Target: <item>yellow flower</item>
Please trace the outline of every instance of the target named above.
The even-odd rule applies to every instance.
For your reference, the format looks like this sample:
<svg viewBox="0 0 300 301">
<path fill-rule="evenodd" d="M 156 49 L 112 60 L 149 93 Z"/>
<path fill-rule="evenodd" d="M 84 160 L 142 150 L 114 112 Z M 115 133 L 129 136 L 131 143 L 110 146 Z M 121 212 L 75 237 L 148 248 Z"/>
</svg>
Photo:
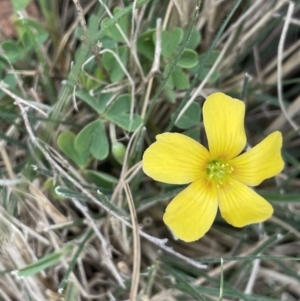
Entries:
<svg viewBox="0 0 300 301">
<path fill-rule="evenodd" d="M 277 131 L 271 134 L 256 146 L 240 155 L 246 144 L 246 137 L 244 127 L 245 104 L 241 101 L 230 97 L 222 93 L 214 93 L 208 97 L 203 106 L 203 119 L 208 142 L 209 150 L 194 140 L 184 135 L 177 133 L 165 133 L 156 136 L 156 141 L 145 152 L 143 158 L 143 171 L 155 180 L 171 184 L 191 184 L 176 196 L 167 207 L 163 219 L 167 225 L 177 237 L 187 242 L 195 241 L 203 236 L 210 229 L 219 207 L 222 216 L 228 223 L 236 227 L 242 227 L 249 224 L 261 222 L 272 216 L 273 208 L 269 203 L 248 186 L 256 186 L 266 179 L 274 176 L 282 170 L 284 165 L 281 155 L 282 137 L 281 133 Z"/>
</svg>

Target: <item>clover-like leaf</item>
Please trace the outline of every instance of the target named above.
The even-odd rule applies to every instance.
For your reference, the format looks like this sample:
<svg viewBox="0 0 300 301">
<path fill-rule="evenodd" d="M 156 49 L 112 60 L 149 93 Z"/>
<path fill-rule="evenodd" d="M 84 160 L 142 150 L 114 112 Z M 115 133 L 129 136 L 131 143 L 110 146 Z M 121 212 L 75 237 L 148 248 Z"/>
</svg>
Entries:
<svg viewBox="0 0 300 301">
<path fill-rule="evenodd" d="M 181 43 L 183 36 L 183 30 L 179 28 L 174 28 L 173 30 L 169 32 L 165 31 L 162 31 L 161 36 L 161 45 L 162 55 L 166 58 L 170 57 L 176 50 L 180 43 Z M 153 38 L 154 40 L 155 43 L 155 33 Z"/>
<path fill-rule="evenodd" d="M 195 127 L 184 131 L 183 134 L 187 135 L 188 136 L 197 141 L 199 141 L 200 133 L 200 129 L 199 127 Z"/>
<path fill-rule="evenodd" d="M 124 76 L 124 72 L 121 66 L 119 61 L 116 58 L 111 52 L 105 52 L 102 57 L 102 62 L 104 67 L 109 74 L 109 76 L 112 83 L 120 81 L 123 77 Z M 120 60 L 124 66 L 126 66 L 128 57 L 128 48 L 123 46 L 117 48 L 117 54 Z"/>
<path fill-rule="evenodd" d="M 116 25 L 114 25 L 104 30 L 105 35 L 115 41 L 121 42 L 125 42 L 125 41 L 122 35 Z M 128 34 L 128 18 L 126 17 L 124 17 L 117 23 L 122 30 L 125 35 L 127 36 Z M 101 28 L 105 27 L 110 20 L 110 18 L 104 18 L 101 23 Z M 116 6 L 113 12 L 114 16 L 120 11 L 122 10 L 121 8 L 117 7 Z"/>
<path fill-rule="evenodd" d="M 25 53 L 24 49 L 17 44 L 16 42 L 12 41 L 6 41 L 2 43 L 1 42 L 1 47 L 3 50 L 6 56 L 12 63 L 23 57 Z"/>
<path fill-rule="evenodd" d="M 9 89 L 15 89 L 17 84 L 17 79 L 15 75 L 11 73 L 8 73 L 8 75 L 7 73 L 3 79 L 0 80 L 4 81 L 2 82 L 11 88 Z M 1 89 L 0 92 L 0 99 L 1 99 L 6 96 L 6 92 L 5 94 Z M 1 109 L 2 113 L 4 110 L 2 107 Z M 0 67 L 0 72 L 3 71 L 1 69 Z"/>
<path fill-rule="evenodd" d="M 76 91 L 75 95 L 86 103 L 90 106 L 100 114 L 103 113 L 106 108 L 107 103 L 113 98 L 113 93 L 101 93 L 97 98 L 93 96 L 91 96 L 88 92 L 80 90 L 78 91 Z"/>
<path fill-rule="evenodd" d="M 176 99 L 176 96 L 174 90 L 168 86 L 165 86 L 163 93 L 166 98 L 172 103 L 175 103 Z"/>
<path fill-rule="evenodd" d="M 154 33 L 155 33 L 155 30 L 149 30 L 138 37 L 137 42 L 137 51 L 145 56 L 147 59 L 152 60 L 154 59 L 155 46 L 154 42 L 152 38 Z"/>
<path fill-rule="evenodd" d="M 176 89 L 183 90 L 187 88 L 189 84 L 189 80 L 188 76 L 184 73 L 180 67 L 176 67 L 174 71 L 170 77 L 167 82 L 167 87 L 171 89 L 172 89 L 175 87 Z M 163 74 L 165 78 L 169 72 L 171 68 L 171 67 L 168 63 L 165 67 Z"/>
<path fill-rule="evenodd" d="M 200 44 L 201 40 L 201 35 L 198 29 L 193 28 L 189 39 L 186 45 L 186 48 L 189 49 L 194 49 Z M 184 34 L 183 42 L 184 41 L 185 41 L 187 34 L 188 36 L 188 32 L 187 30 Z"/>
<path fill-rule="evenodd" d="M 118 97 L 108 109 L 105 113 L 105 117 L 109 120 L 113 122 L 124 129 L 130 131 L 134 131 L 141 125 L 143 121 L 141 117 L 137 114 L 133 114 L 131 119 L 130 113 L 131 99 L 129 94 L 123 94 Z"/>
<path fill-rule="evenodd" d="M 32 40 L 32 35 L 34 35 L 34 37 L 35 41 L 39 44 L 43 44 L 48 38 L 49 37 L 49 33 L 45 29 L 40 23 L 32 19 L 28 19 L 24 20 L 23 19 L 21 20 L 16 20 L 15 24 L 20 32 L 21 40 L 23 44 L 26 49 L 30 49 L 35 47 L 34 43 Z"/>
<path fill-rule="evenodd" d="M 207 75 L 210 71 L 210 68 L 208 67 L 203 67 L 201 70 L 199 75 L 198 76 L 199 80 L 204 80 Z M 218 70 L 214 70 L 211 75 L 209 79 L 209 82 L 215 82 L 220 76 L 220 72 Z M 192 74 L 196 74 L 196 72 L 197 68 L 193 69 L 190 70 Z"/>
<path fill-rule="evenodd" d="M 173 83 L 176 89 L 182 90 L 187 89 L 187 88 L 189 85 L 189 79 L 187 75 L 183 72 L 181 68 L 176 68 L 172 75 L 172 77 Z"/>
<path fill-rule="evenodd" d="M 76 150 L 74 144 L 75 140 L 75 136 L 76 137 L 74 133 L 70 131 L 63 131 L 59 136 L 57 140 L 57 144 L 60 150 L 72 160 L 76 165 L 82 169 L 83 169 L 87 166 L 89 159 L 89 150 L 86 150 L 82 152 Z"/>
<path fill-rule="evenodd" d="M 163 72 L 164 78 L 166 78 L 171 69 L 171 65 L 167 64 L 166 64 Z M 168 80 L 167 83 L 167 85 L 166 86 L 172 89 L 174 88 L 174 84 L 172 75 L 171 75 Z"/>
<path fill-rule="evenodd" d="M 108 140 L 106 134 L 103 122 L 99 118 L 95 121 L 90 123 L 81 130 L 78 134 L 75 140 L 75 147 L 77 151 L 82 152 L 90 151 L 91 153 L 96 159 L 101 160 L 105 159 L 108 156 L 109 150 Z"/>
<path fill-rule="evenodd" d="M 184 68 L 188 68 L 188 69 L 193 67 L 197 65 L 198 63 L 198 57 L 196 52 L 190 49 L 185 49 L 181 57 L 178 62 L 178 66 Z"/>
<path fill-rule="evenodd" d="M 198 103 L 192 103 L 184 113 L 181 117 L 175 124 L 178 127 L 182 129 L 187 129 L 198 124 L 200 121 L 200 111 L 201 113 L 200 107 Z"/>
<path fill-rule="evenodd" d="M 25 9 L 30 2 L 30 0 L 12 0 L 12 1 L 14 12 L 23 11 L 21 10 Z"/>
<path fill-rule="evenodd" d="M 210 67 L 213 66 L 213 65 L 217 59 L 220 54 L 220 51 L 216 50 L 215 50 L 211 52 L 210 56 L 209 56 L 207 61 L 205 62 L 204 66 Z M 206 55 L 206 53 L 199 55 L 199 64 L 203 59 L 204 61 L 204 59 Z"/>
</svg>

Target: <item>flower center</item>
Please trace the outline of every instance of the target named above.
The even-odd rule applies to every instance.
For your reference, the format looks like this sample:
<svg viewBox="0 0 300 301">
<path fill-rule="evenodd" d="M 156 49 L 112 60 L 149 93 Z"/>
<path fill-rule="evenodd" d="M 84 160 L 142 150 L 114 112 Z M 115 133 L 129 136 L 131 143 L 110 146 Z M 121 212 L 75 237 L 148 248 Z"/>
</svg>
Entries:
<svg viewBox="0 0 300 301">
<path fill-rule="evenodd" d="M 232 173 L 234 168 L 227 163 L 220 160 L 213 160 L 209 162 L 206 167 L 206 173 L 208 177 L 209 180 L 213 180 L 217 183 L 217 187 L 219 187 L 219 185 L 222 185 L 227 178 L 228 180 L 228 175 Z"/>
</svg>

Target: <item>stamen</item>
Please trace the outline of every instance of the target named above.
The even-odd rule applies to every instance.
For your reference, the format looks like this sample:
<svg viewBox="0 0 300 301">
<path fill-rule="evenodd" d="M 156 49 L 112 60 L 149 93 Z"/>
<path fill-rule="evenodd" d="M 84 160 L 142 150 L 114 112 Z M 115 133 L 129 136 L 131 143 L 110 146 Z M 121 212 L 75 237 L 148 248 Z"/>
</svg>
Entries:
<svg viewBox="0 0 300 301">
<path fill-rule="evenodd" d="M 227 180 L 229 173 L 230 175 L 233 171 L 235 169 L 226 162 L 219 160 L 212 160 L 207 164 L 206 171 L 207 175 L 209 180 L 213 180 L 217 182 L 215 183 L 219 183 L 215 186 L 218 188 Z"/>
</svg>

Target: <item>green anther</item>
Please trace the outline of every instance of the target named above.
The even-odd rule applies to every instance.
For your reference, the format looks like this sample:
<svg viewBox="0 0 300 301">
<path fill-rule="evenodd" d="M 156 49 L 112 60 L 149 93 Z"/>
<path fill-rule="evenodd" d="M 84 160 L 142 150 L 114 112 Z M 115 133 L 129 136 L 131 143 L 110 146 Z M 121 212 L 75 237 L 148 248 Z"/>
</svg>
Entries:
<svg viewBox="0 0 300 301">
<path fill-rule="evenodd" d="M 207 164 L 206 171 L 207 174 L 209 179 L 214 179 L 219 184 L 223 184 L 224 180 L 225 180 L 227 175 L 232 173 L 233 169 L 228 163 L 223 162 L 219 160 L 214 160 L 212 161 L 211 161 Z"/>
</svg>

